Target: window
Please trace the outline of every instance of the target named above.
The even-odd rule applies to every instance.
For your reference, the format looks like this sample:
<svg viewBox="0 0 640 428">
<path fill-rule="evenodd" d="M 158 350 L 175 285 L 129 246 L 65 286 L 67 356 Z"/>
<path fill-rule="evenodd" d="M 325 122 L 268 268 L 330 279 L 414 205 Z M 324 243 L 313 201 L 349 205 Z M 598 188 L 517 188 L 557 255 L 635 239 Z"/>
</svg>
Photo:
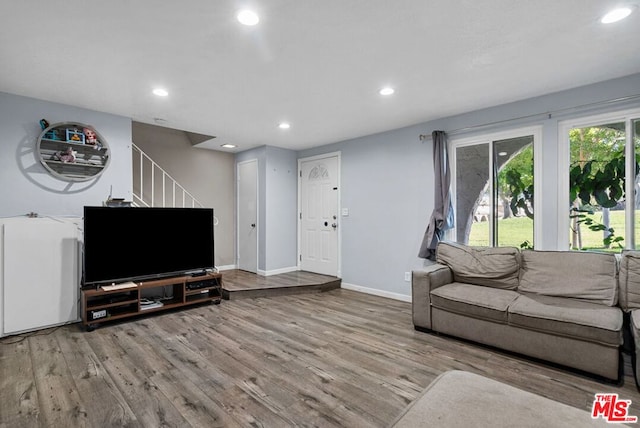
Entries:
<svg viewBox="0 0 640 428">
<path fill-rule="evenodd" d="M 450 237 L 460 243 L 477 246 L 500 246 L 533 247 L 534 237 L 534 143 L 540 140 L 540 127 L 460 140 L 452 140 L 454 160 L 454 198 L 456 214 L 455 237 Z"/>
<path fill-rule="evenodd" d="M 640 111 L 618 113 L 562 122 L 560 128 L 560 140 L 564 145 L 565 154 L 560 158 L 564 163 L 559 170 L 565 173 L 564 200 L 560 206 L 568 210 L 560 215 L 565 223 L 559 226 L 559 230 L 566 231 L 565 242 L 559 242 L 559 249 L 585 250 L 619 252 L 624 248 L 636 248 L 640 231 L 639 206 L 640 175 L 638 169 L 640 153 Z"/>
</svg>

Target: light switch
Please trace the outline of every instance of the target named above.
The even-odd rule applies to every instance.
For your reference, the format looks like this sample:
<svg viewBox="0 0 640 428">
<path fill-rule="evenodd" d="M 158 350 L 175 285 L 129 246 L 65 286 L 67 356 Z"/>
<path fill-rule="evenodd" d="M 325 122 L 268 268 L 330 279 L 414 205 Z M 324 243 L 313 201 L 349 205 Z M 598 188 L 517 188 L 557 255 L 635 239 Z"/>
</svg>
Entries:
<svg viewBox="0 0 640 428">
<path fill-rule="evenodd" d="M 349 209 L 347 208 L 342 208 L 341 213 L 343 217 L 349 216 Z"/>
</svg>

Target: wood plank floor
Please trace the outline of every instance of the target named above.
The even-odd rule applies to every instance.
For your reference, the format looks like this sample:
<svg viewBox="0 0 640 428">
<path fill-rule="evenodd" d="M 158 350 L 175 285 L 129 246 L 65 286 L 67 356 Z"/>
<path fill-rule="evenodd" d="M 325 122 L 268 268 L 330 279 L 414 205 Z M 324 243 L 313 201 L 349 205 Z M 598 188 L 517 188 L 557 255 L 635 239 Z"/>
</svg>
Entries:
<svg viewBox="0 0 640 428">
<path fill-rule="evenodd" d="M 279 296 L 315 292 L 322 292 L 334 289 L 340 288 L 341 282 L 340 278 L 304 271 L 296 271 L 270 276 L 263 276 L 240 270 L 226 270 L 221 272 L 223 279 L 223 298 L 228 300 L 240 298 Z"/>
<path fill-rule="evenodd" d="M 0 340 L 0 427 L 283 427 L 292 426 L 345 427 L 383 427 L 392 421 L 436 376 L 452 368 L 477 373 L 588 411 L 595 393 L 612 392 L 632 401 L 630 414 L 640 416 L 640 398 L 627 363 L 623 385 L 614 385 L 558 368 L 447 337 L 417 332 L 412 328 L 411 304 L 340 289 L 321 293 L 224 301 L 219 305 L 208 305 L 102 326 L 89 334 L 76 324 Z"/>
</svg>

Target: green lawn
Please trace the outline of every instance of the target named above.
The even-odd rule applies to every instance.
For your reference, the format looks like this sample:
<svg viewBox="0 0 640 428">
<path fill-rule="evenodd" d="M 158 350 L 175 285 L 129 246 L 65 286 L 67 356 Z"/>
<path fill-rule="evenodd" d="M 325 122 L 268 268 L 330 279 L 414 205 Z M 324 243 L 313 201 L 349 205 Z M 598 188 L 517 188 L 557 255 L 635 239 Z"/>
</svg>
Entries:
<svg viewBox="0 0 640 428">
<path fill-rule="evenodd" d="M 499 246 L 514 246 L 519 247 L 521 243 L 527 240 L 533 244 L 533 221 L 527 217 L 514 217 L 498 221 L 498 236 Z M 485 246 L 489 245 L 489 221 L 477 222 L 473 223 L 469 239 L 469 245 L 480 246 Z"/>
<path fill-rule="evenodd" d="M 526 239 L 533 244 L 533 221 L 526 217 L 513 217 L 507 219 L 499 220 L 498 225 L 498 236 L 499 246 L 514 246 L 519 247 Z M 620 251 L 617 246 L 607 249 L 602 245 L 603 233 L 590 231 L 586 226 L 582 225 L 581 229 L 582 235 L 582 248 L 591 250 Z M 469 238 L 469 245 L 486 246 L 489 241 L 489 222 L 475 222 L 472 226 Z M 610 227 L 612 227 L 616 236 L 624 236 L 625 226 L 624 215 L 624 211 L 610 211 Z M 602 223 L 602 212 L 597 212 L 591 216 L 595 222 Z M 636 211 L 636 229 L 640 229 L 640 212 Z M 640 231 L 636 231 L 636 243 L 640 243 Z M 624 240 L 621 244 L 624 246 Z"/>
</svg>

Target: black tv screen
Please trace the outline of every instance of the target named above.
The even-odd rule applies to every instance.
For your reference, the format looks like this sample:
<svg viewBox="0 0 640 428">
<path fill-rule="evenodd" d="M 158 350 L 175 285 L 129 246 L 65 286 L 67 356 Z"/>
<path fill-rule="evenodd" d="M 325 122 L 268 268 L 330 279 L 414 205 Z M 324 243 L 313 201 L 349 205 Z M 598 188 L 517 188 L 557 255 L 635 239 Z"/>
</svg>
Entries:
<svg viewBox="0 0 640 428">
<path fill-rule="evenodd" d="M 149 208 L 119 207 L 97 207 L 85 206 L 84 211 L 84 247 L 83 286 L 89 286 L 98 284 L 139 280 L 198 272 L 214 268 L 214 211 L 209 208 Z"/>
</svg>

